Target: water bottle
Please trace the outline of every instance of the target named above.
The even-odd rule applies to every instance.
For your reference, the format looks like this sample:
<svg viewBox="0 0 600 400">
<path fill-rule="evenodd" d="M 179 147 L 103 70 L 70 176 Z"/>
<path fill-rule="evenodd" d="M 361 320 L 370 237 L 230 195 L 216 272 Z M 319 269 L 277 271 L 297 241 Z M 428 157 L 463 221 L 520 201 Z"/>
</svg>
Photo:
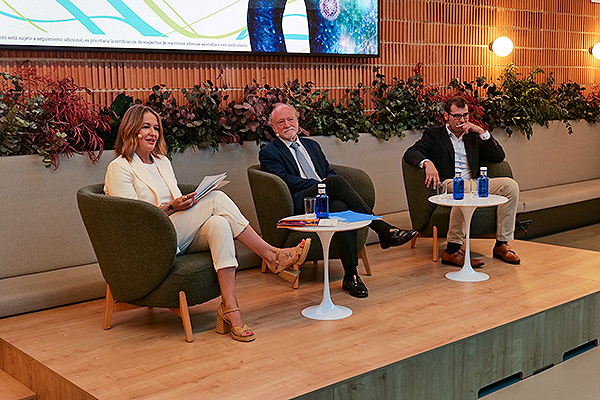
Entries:
<svg viewBox="0 0 600 400">
<path fill-rule="evenodd" d="M 315 210 L 317 218 L 322 219 L 329 219 L 329 200 L 325 190 L 326 186 L 324 183 L 318 183 L 318 193 L 315 199 Z"/>
<path fill-rule="evenodd" d="M 455 176 L 453 180 L 453 199 L 456 200 L 462 200 L 464 197 L 464 181 L 462 177 L 462 170 L 457 168 L 456 170 L 455 168 Z"/>
<path fill-rule="evenodd" d="M 488 197 L 489 193 L 489 179 L 487 175 L 487 167 L 481 167 L 480 171 L 480 175 L 478 179 L 478 196 L 481 197 Z"/>
</svg>

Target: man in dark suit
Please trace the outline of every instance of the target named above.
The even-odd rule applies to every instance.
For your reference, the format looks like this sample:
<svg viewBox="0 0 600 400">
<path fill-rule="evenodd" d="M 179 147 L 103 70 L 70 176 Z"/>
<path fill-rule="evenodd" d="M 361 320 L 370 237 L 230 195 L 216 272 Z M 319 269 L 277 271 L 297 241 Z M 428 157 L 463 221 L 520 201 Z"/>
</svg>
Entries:
<svg viewBox="0 0 600 400">
<path fill-rule="evenodd" d="M 425 169 L 425 185 L 435 188 L 439 185 L 446 185 L 450 193 L 452 189 L 452 180 L 457 169 L 459 169 L 465 182 L 465 192 L 478 183 L 476 179 L 480 174 L 480 163 L 485 162 L 500 162 L 504 160 L 505 154 L 500 144 L 484 129 L 470 122 L 468 106 L 464 98 L 455 95 L 446 101 L 444 114 L 445 126 L 425 130 L 421 139 L 405 152 L 404 157 L 407 163 Z M 489 179 L 489 193 L 508 197 L 508 202 L 497 207 L 497 240 L 493 250 L 493 256 L 511 264 L 520 264 L 520 259 L 507 243 L 514 238 L 516 212 L 518 203 L 519 187 L 515 180 L 503 177 Z M 464 264 L 464 252 L 461 247 L 465 237 L 464 221 L 458 209 L 453 208 L 451 212 L 447 241 L 447 247 L 442 254 L 442 263 L 459 266 Z M 475 266 L 483 266 L 483 260 L 472 259 L 471 264 Z"/>
<path fill-rule="evenodd" d="M 374 214 L 360 196 L 343 177 L 336 175 L 331 168 L 319 144 L 313 140 L 298 137 L 299 126 L 297 110 L 287 104 L 277 104 L 270 117 L 270 124 L 279 138 L 261 148 L 259 155 L 262 170 L 279 176 L 285 181 L 293 197 L 295 213 L 303 213 L 303 198 L 317 196 L 317 183 L 325 183 L 330 203 L 330 212 L 349 210 L 367 214 Z M 355 297 L 368 297 L 368 290 L 357 273 L 358 259 L 356 244 L 356 231 L 337 232 L 333 240 L 337 240 L 341 249 L 341 259 L 345 272 L 342 287 Z M 381 248 L 401 245 L 411 240 L 418 233 L 411 230 L 407 231 L 401 230 L 382 220 L 374 220 L 369 225 L 379 236 Z"/>
</svg>

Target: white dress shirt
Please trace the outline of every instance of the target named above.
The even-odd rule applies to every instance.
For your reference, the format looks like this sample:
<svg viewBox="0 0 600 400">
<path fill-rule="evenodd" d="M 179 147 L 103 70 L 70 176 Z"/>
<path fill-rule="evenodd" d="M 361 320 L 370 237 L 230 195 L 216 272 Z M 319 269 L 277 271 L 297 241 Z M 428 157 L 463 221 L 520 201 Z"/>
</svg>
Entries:
<svg viewBox="0 0 600 400">
<path fill-rule="evenodd" d="M 467 157 L 466 150 L 463 138 L 464 138 L 464 133 L 457 137 L 449 128 L 446 124 L 446 129 L 453 147 L 455 156 L 455 169 L 461 169 L 461 175 L 464 180 L 468 180 L 473 178 L 472 172 Z M 478 136 L 483 140 L 488 140 L 491 136 L 490 132 L 486 130 L 484 133 Z M 423 168 L 424 163 L 430 160 L 426 158 L 419 163 L 419 167 Z"/>
<path fill-rule="evenodd" d="M 153 160 L 152 164 L 148 164 L 142 163 L 151 176 L 154 181 L 157 195 L 160 205 L 166 204 L 173 200 L 171 193 L 167 184 L 165 180 L 162 175 L 161 175 L 155 162 Z M 140 158 L 135 152 L 133 156 L 135 158 Z"/>
</svg>

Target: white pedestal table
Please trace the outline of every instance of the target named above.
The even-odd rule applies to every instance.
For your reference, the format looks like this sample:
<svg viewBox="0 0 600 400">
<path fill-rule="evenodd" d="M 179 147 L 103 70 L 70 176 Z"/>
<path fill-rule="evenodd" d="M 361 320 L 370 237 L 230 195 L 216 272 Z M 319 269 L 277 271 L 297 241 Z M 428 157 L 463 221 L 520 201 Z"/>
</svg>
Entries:
<svg viewBox="0 0 600 400">
<path fill-rule="evenodd" d="M 328 227 L 324 226 L 286 226 L 286 228 L 302 232 L 313 232 L 317 234 L 322 245 L 324 262 L 324 278 L 323 297 L 321 303 L 318 305 L 308 307 L 302 310 L 302 315 L 308 318 L 319 320 L 336 320 L 346 318 L 352 314 L 352 310 L 347 307 L 335 305 L 331 300 L 329 282 L 329 249 L 332 238 L 335 232 L 354 230 L 367 226 L 372 221 L 365 221 L 349 222 L 349 223 L 338 221 L 337 226 Z M 304 215 L 287 217 L 290 219 L 304 218 Z"/>
<path fill-rule="evenodd" d="M 487 207 L 500 205 L 505 203 L 509 200 L 505 197 L 497 195 L 490 195 L 487 197 L 478 197 L 477 194 L 469 193 L 465 193 L 464 199 L 460 200 L 454 200 L 452 194 L 443 194 L 432 196 L 428 199 L 431 203 L 442 206 L 459 207 L 463 215 L 466 228 L 465 244 L 466 244 L 464 265 L 460 271 L 449 272 L 444 276 L 451 280 L 463 282 L 479 282 L 489 279 L 489 275 L 481 272 L 475 272 L 471 265 L 470 248 L 470 226 L 473 213 L 477 207 Z"/>
</svg>

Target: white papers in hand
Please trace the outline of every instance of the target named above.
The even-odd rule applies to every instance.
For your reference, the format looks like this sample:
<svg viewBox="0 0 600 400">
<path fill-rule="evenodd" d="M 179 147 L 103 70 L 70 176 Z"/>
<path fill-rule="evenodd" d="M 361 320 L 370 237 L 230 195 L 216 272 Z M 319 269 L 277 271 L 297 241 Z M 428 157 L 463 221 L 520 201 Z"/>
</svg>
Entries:
<svg viewBox="0 0 600 400">
<path fill-rule="evenodd" d="M 230 181 L 226 181 L 227 173 L 225 172 L 218 175 L 209 176 L 205 176 L 195 191 L 196 192 L 195 201 L 197 201 L 203 197 L 207 194 L 214 190 L 222 187 L 226 185 Z"/>
</svg>

